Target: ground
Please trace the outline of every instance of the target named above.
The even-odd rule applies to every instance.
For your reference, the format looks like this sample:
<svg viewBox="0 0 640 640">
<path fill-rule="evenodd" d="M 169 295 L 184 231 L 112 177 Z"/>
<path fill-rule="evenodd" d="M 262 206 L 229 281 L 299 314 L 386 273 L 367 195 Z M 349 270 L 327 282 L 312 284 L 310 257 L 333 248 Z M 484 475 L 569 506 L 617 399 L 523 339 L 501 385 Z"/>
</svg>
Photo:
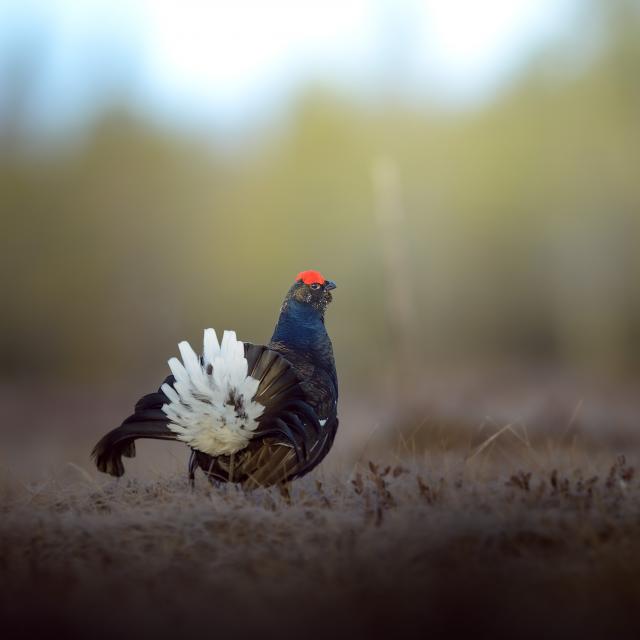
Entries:
<svg viewBox="0 0 640 640">
<path fill-rule="evenodd" d="M 3 638 L 49 636 L 106 638 L 247 637 L 434 637 L 462 635 L 520 638 L 640 638 L 640 477 L 633 470 L 638 467 L 639 385 L 590 386 L 571 378 L 571 385 L 554 376 L 450 376 L 442 372 L 425 380 L 425 390 L 404 417 L 370 394 L 359 401 L 350 393 L 341 402 L 341 428 L 329 457 L 312 474 L 294 483 L 288 496 L 275 489 L 245 493 L 233 487 L 211 487 L 200 474 L 192 491 L 185 475 L 188 453 L 181 443 L 139 442 L 137 458 L 126 461 L 126 475 L 118 480 L 97 473 L 88 452 L 102 434 L 125 416 L 146 383 L 123 382 L 122 387 L 0 387 L 4 426 L 0 433 L 0 626 Z"/>
<path fill-rule="evenodd" d="M 31 485 L 5 483 L 0 524 L 0 596 L 4 629 L 11 629 L 10 637 L 62 633 L 67 637 L 174 637 L 231 634 L 235 637 L 291 636 L 316 637 L 427 636 L 458 632 L 505 637 L 637 637 L 640 632 L 640 491 L 632 463 L 623 456 L 606 460 L 608 453 L 590 457 L 577 449 L 547 452 L 544 464 L 531 462 L 539 455 L 530 444 L 521 448 L 522 470 L 502 475 L 500 457 L 490 453 L 498 438 L 462 456 L 444 451 L 390 462 L 358 461 L 349 472 L 318 473 L 295 484 L 288 496 L 275 488 L 246 493 L 231 486 L 212 487 L 200 476 L 194 491 L 189 488 L 185 475 L 153 480 L 114 480 L 96 477 L 79 468 L 63 480 L 50 479 Z"/>
</svg>

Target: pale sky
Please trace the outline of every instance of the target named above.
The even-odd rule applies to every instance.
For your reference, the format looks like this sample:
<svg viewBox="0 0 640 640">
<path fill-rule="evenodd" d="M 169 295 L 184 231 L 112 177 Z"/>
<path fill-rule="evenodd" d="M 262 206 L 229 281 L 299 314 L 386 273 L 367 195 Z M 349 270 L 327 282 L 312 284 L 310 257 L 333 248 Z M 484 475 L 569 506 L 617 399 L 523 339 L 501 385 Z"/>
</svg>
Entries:
<svg viewBox="0 0 640 640">
<path fill-rule="evenodd" d="M 570 30 L 579 0 L 328 0 L 313 2 L 294 0 L 165 1 L 161 0 L 4 0 L 0 4 L 0 74 L 5 74 L 11 59 L 7 51 L 16 44 L 42 52 L 43 66 L 33 113 L 45 119 L 72 117 L 109 91 L 125 85 L 141 109 L 165 118 L 237 123 L 273 108 L 304 82 L 326 81 L 353 92 L 376 96 L 387 89 L 400 90 L 410 95 L 435 97 L 445 104 L 476 100 L 493 91 L 536 45 Z"/>
</svg>

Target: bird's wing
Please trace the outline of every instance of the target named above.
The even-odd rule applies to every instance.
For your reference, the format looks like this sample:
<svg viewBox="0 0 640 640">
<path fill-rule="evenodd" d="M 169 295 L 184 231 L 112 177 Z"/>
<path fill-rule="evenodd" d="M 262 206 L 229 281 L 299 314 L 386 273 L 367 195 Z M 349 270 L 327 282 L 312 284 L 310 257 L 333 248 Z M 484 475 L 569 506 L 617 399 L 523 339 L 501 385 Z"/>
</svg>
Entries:
<svg viewBox="0 0 640 640">
<path fill-rule="evenodd" d="M 285 444 L 282 439 L 266 438 L 253 440 L 245 450 L 231 456 L 221 456 L 214 458 L 200 452 L 196 452 L 198 464 L 205 473 L 211 480 L 225 482 L 237 482 L 242 484 L 244 488 L 252 489 L 262 486 L 269 486 L 285 482 L 291 478 L 300 465 L 300 461 L 293 446 Z"/>
</svg>

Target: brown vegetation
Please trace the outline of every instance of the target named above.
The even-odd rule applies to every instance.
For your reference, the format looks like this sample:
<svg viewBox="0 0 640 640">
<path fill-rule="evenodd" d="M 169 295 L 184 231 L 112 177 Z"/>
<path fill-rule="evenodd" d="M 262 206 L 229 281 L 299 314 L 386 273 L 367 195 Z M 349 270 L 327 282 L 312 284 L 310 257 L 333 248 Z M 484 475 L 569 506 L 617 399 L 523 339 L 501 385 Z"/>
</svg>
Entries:
<svg viewBox="0 0 640 640">
<path fill-rule="evenodd" d="M 512 472 L 490 460 L 487 446 L 475 458 L 443 453 L 386 464 L 371 462 L 356 465 L 349 473 L 320 472 L 293 485 L 289 496 L 274 489 L 245 493 L 230 486 L 210 487 L 201 476 L 193 492 L 183 476 L 147 481 L 98 479 L 78 468 L 74 481 L 49 480 L 23 486 L 4 482 L 0 524 L 0 597 L 3 619 L 14 632 L 64 632 L 69 636 L 107 637 L 135 635 L 171 637 L 230 634 L 244 636 L 301 634 L 314 637 L 396 635 L 422 637 L 447 630 L 519 637 L 612 637 L 632 637 L 639 630 L 636 605 L 640 602 L 640 490 L 632 463 L 624 457 L 595 456 L 583 451 L 554 451 L 553 467 L 542 463 Z"/>
</svg>

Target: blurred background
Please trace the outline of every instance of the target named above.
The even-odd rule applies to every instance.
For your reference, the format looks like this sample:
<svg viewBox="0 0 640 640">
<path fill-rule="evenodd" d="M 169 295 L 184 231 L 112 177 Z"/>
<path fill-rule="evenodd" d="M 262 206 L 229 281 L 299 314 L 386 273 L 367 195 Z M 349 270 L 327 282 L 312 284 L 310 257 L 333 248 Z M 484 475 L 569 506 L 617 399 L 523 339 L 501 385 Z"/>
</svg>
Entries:
<svg viewBox="0 0 640 640">
<path fill-rule="evenodd" d="M 200 345 L 203 327 L 235 328 L 240 338 L 258 343 L 269 339 L 282 298 L 299 270 L 317 268 L 339 285 L 327 318 L 341 377 L 341 430 L 334 461 L 390 449 L 399 434 L 417 446 L 480 441 L 506 424 L 518 425 L 529 434 L 574 436 L 619 447 L 634 441 L 640 420 L 640 7 L 638 0 L 376 0 L 236 2 L 58 1 L 5 0 L 0 5 L 0 197 L 3 257 L 0 392 L 4 412 L 0 433 L 0 467 L 30 472 L 69 461 L 89 470 L 88 452 L 97 437 L 127 416 L 134 401 L 161 381 L 181 339 Z M 172 453 L 181 469 L 185 453 Z"/>
</svg>

